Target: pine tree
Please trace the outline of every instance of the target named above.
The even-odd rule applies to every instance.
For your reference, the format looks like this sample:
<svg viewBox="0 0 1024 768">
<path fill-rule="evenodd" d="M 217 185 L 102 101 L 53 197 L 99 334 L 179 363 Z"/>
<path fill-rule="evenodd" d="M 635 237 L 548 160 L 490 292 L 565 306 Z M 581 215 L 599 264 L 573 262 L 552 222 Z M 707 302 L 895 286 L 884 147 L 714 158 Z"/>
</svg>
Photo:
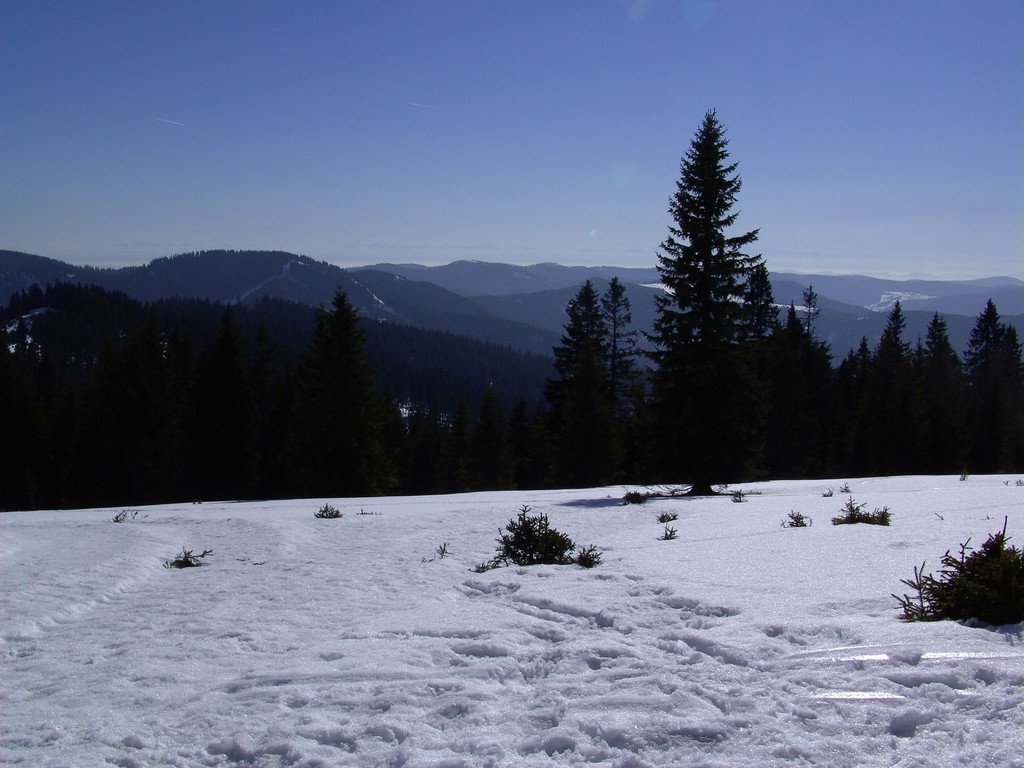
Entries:
<svg viewBox="0 0 1024 768">
<path fill-rule="evenodd" d="M 746 255 L 743 249 L 757 241 L 758 230 L 729 235 L 739 215 L 732 210 L 742 184 L 735 163 L 727 164 L 729 155 L 724 130 L 713 111 L 707 113 L 681 164 L 681 175 L 669 209 L 673 219 L 668 238 L 662 244 L 658 267 L 665 292 L 656 297 L 656 317 L 650 339 L 656 347 L 650 354 L 656 366 L 653 377 L 655 415 L 661 432 L 662 452 L 673 470 L 689 474 L 694 494 L 712 494 L 712 484 L 730 482 L 749 475 L 760 459 L 760 420 L 756 387 L 741 343 L 752 335 L 753 320 L 747 302 L 749 279 L 761 257 Z"/>
<path fill-rule="evenodd" d="M 867 425 L 870 436 L 870 453 L 873 460 L 873 472 L 880 474 L 900 474 L 919 470 L 918 456 L 920 452 L 919 427 L 921 420 L 921 406 L 917 398 L 910 347 L 903 339 L 906 323 L 901 304 L 897 301 L 891 311 L 875 352 L 868 390 L 868 407 L 864 415 L 869 420 Z"/>
<path fill-rule="evenodd" d="M 808 337 L 814 338 L 814 323 L 820 313 L 818 305 L 818 295 L 814 290 L 812 284 L 802 291 L 802 298 L 804 305 L 804 320 L 806 333 Z"/>
<path fill-rule="evenodd" d="M 340 289 L 334 297 L 331 311 L 319 310 L 310 346 L 299 370 L 290 438 L 292 466 L 298 483 L 298 491 L 304 495 L 338 496 L 383 493 L 392 487 L 394 479 L 390 459 L 385 453 L 381 439 L 382 399 L 373 387 L 372 372 L 363 355 L 365 337 L 354 308 Z"/>
<path fill-rule="evenodd" d="M 473 478 L 473 487 L 480 490 L 494 490 L 507 489 L 512 485 L 514 473 L 508 424 L 499 406 L 497 396 L 492 386 L 488 387 L 484 393 L 477 418 L 470 435 L 471 455 L 471 467 Z"/>
<path fill-rule="evenodd" d="M 1015 471 L 1024 468 L 1024 367 L 1021 344 L 1015 328 L 1002 322 L 994 304 L 990 298 L 972 330 L 964 359 L 968 387 L 970 446 L 969 458 L 971 470 L 975 472 Z"/>
<path fill-rule="evenodd" d="M 607 340 L 608 332 L 598 295 L 591 281 L 588 279 L 566 306 L 567 319 L 560 345 L 554 348 L 555 367 L 562 382 L 571 380 L 581 358 L 587 355 L 603 365 L 607 356 Z"/>
<path fill-rule="evenodd" d="M 288 377 L 275 368 L 275 353 L 265 321 L 261 319 L 258 323 L 255 343 L 251 353 L 250 361 L 253 422 L 253 452 L 252 463 L 256 473 L 254 490 L 258 498 L 276 498 L 287 492 L 286 468 L 287 460 L 285 446 L 287 437 L 288 407 L 291 397 Z"/>
<path fill-rule="evenodd" d="M 607 331 L 597 293 L 589 279 L 568 304 L 566 310 L 568 318 L 560 345 L 554 348 L 555 368 L 560 377 L 549 381 L 546 394 L 552 408 L 552 421 L 556 444 L 558 475 L 560 483 L 577 486 L 601 484 L 608 481 L 616 465 L 616 456 L 613 405 L 609 383 Z"/>
<path fill-rule="evenodd" d="M 167 341 L 159 326 L 156 310 L 151 308 L 143 327 L 130 342 L 125 353 L 123 396 L 113 403 L 115 412 L 109 415 L 112 421 L 120 426 L 121 449 L 125 458 L 120 470 L 121 484 L 116 495 L 123 500 L 114 503 L 164 502 L 179 499 L 187 471 L 185 422 L 187 418 L 186 395 L 173 353 L 175 349 Z"/>
<path fill-rule="evenodd" d="M 795 306 L 791 304 L 784 322 L 765 344 L 765 377 L 770 406 L 766 418 L 766 462 L 770 476 L 791 478 L 817 475 L 822 472 L 826 433 L 828 394 L 832 387 L 832 371 L 827 346 L 816 342 L 808 335 L 805 324 L 800 320 Z"/>
<path fill-rule="evenodd" d="M 244 343 L 230 306 L 224 309 L 212 351 L 199 382 L 196 427 L 198 442 L 196 451 L 201 498 L 236 499 L 250 497 L 255 483 L 255 467 L 253 463 L 253 436 L 254 422 L 250 376 Z"/>
<path fill-rule="evenodd" d="M 953 473 L 962 471 L 964 457 L 966 398 L 962 364 L 949 340 L 947 323 L 937 312 L 928 325 L 924 342 L 917 356 L 917 376 L 922 405 L 922 468 L 929 473 Z"/>
<path fill-rule="evenodd" d="M 752 340 L 765 339 L 774 333 L 778 325 L 778 308 L 775 304 L 772 286 L 767 268 L 764 263 L 757 263 L 752 268 L 749 277 L 747 287 L 746 305 L 749 313 L 750 321 L 749 335 Z"/>
<path fill-rule="evenodd" d="M 624 287 L 617 277 L 613 277 L 601 299 L 601 312 L 606 332 L 606 346 L 609 387 L 613 410 L 618 418 L 627 417 L 632 410 L 639 378 L 636 362 L 637 356 L 637 331 L 631 328 L 632 322 L 631 304 Z"/>
<path fill-rule="evenodd" d="M 830 410 L 832 417 L 829 428 L 829 465 L 831 474 L 861 476 L 867 474 L 870 463 L 868 417 L 869 400 L 868 393 L 873 357 L 867 338 L 863 336 L 856 350 L 851 350 L 840 364 L 836 372 L 833 404 Z"/>
</svg>

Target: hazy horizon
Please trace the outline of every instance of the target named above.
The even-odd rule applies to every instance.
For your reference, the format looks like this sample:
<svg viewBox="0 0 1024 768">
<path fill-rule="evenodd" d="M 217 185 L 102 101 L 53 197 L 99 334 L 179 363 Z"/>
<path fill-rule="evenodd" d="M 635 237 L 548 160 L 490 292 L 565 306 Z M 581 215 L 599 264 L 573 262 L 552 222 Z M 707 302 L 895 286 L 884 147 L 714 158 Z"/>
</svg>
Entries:
<svg viewBox="0 0 1024 768">
<path fill-rule="evenodd" d="M 538 266 L 549 264 L 565 267 L 643 269 L 652 269 L 656 267 L 656 261 L 646 264 L 625 264 L 569 263 L 553 261 L 543 261 L 527 263 L 504 262 L 470 258 L 454 258 L 448 261 L 428 264 L 414 261 L 383 260 L 375 262 L 345 263 L 329 258 L 323 258 L 286 249 L 266 249 L 256 248 L 248 249 L 227 247 L 223 248 L 203 248 L 159 255 L 143 260 L 115 260 L 105 261 L 101 259 L 73 258 L 30 252 L 12 248 L 0 248 L 0 250 L 19 251 L 77 266 L 105 269 L 145 266 L 159 258 L 170 258 L 195 252 L 224 250 L 231 251 L 278 251 L 311 258 L 345 269 L 358 269 L 381 264 L 392 264 L 400 266 L 442 267 L 461 262 L 475 262 L 524 267 Z M 867 277 L 885 280 L 908 281 L 912 280 L 965 281 L 998 278 L 1008 278 L 1024 282 L 1024 272 L 1016 274 L 992 274 L 946 275 L 920 271 L 912 273 L 893 273 L 858 271 L 841 272 L 828 270 L 776 269 L 768 262 L 769 271 L 773 273 L 843 277 Z"/>
</svg>

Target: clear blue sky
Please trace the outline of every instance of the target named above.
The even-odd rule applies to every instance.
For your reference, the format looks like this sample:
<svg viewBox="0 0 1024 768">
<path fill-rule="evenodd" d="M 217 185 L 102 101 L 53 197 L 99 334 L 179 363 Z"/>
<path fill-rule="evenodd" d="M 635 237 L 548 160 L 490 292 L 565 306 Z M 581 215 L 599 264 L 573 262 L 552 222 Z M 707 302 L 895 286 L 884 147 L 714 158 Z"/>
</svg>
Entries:
<svg viewBox="0 0 1024 768">
<path fill-rule="evenodd" d="M 350 266 L 390 260 L 433 264 L 465 259 L 507 262 L 652 266 L 669 224 L 667 209 L 685 150 L 705 111 L 716 108 L 742 176 L 739 228 L 762 230 L 757 248 L 774 271 L 975 277 L 1007 273 L 1024 278 L 1024 2 L 1020 0 L 458 0 L 293 2 L 4 0 L 0 5 L 0 247 L 92 264 L 142 263 L 158 256 L 208 248 L 283 249 Z"/>
</svg>

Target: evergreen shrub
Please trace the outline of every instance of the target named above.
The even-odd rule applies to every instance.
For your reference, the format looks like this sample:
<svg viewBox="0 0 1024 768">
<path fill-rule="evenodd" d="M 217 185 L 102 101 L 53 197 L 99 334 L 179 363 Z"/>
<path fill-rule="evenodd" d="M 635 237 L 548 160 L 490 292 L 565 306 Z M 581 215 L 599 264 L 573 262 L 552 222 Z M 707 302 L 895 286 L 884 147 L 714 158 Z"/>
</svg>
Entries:
<svg viewBox="0 0 1024 768">
<path fill-rule="evenodd" d="M 500 530 L 496 555 L 491 561 L 478 565 L 475 570 L 481 572 L 506 565 L 569 564 L 575 563 L 588 568 L 600 563 L 600 554 L 593 545 L 581 551 L 575 559 L 571 554 L 576 546 L 570 537 L 551 526 L 546 514 L 530 515 L 531 507 L 524 505 L 516 518 L 509 521 L 504 532 Z"/>
<path fill-rule="evenodd" d="M 931 621 L 944 620 L 973 621 L 995 626 L 1024 622 L 1024 558 L 1019 548 L 1007 545 L 1005 518 L 1002 531 L 990 536 L 978 551 L 970 551 L 970 539 L 961 545 L 959 555 L 954 556 L 948 550 L 942 558 L 942 566 L 938 578 L 924 574 L 925 563 L 914 569 L 914 578 L 901 581 L 917 594 L 894 596 L 903 612 L 902 619 L 906 621 Z"/>
<path fill-rule="evenodd" d="M 343 513 L 329 503 L 325 503 L 318 511 L 314 513 L 314 517 L 321 519 L 337 519 L 343 516 Z"/>
<path fill-rule="evenodd" d="M 600 564 L 602 555 L 597 549 L 595 545 L 591 545 L 586 548 L 581 548 L 575 559 L 575 563 L 585 568 L 591 568 Z"/>
<path fill-rule="evenodd" d="M 214 550 L 205 550 L 198 555 L 194 555 L 192 551 L 183 549 L 182 553 L 172 560 L 168 560 L 164 562 L 164 567 L 170 569 L 179 569 L 202 566 L 201 560 L 211 554 Z"/>
<path fill-rule="evenodd" d="M 808 517 L 799 512 L 791 511 L 787 519 L 782 522 L 782 527 L 793 528 L 804 527 L 808 527 L 812 524 L 812 520 Z"/>
<path fill-rule="evenodd" d="M 865 512 L 864 504 L 857 504 L 851 495 L 844 507 L 840 509 L 840 515 L 832 518 L 832 525 L 853 524 L 870 524 L 888 526 L 891 522 L 891 514 L 888 507 L 877 509 L 870 513 Z"/>
</svg>

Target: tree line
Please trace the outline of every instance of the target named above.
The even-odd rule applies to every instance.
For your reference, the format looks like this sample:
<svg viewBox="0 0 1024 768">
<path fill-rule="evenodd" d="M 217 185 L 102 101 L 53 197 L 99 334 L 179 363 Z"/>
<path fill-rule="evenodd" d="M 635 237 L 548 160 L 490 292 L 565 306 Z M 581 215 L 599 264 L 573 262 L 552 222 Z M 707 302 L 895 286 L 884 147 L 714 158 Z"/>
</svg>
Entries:
<svg viewBox="0 0 1024 768">
<path fill-rule="evenodd" d="M 673 221 L 657 259 L 665 290 L 657 299 L 654 329 L 641 337 L 632 326 L 630 303 L 617 279 L 601 294 L 587 281 L 568 303 L 563 334 L 550 359 L 509 358 L 490 348 L 476 377 L 466 375 L 466 352 L 445 352 L 444 363 L 425 369 L 423 361 L 452 348 L 445 339 L 363 322 L 342 292 L 316 312 L 279 301 L 229 307 L 202 302 L 139 304 L 118 293 L 65 285 L 30 290 L 11 298 L 0 334 L 0 509 L 126 505 L 186 500 L 303 497 L 656 483 L 688 484 L 694 493 L 711 493 L 721 484 L 764 478 L 1024 471 L 1024 365 L 1020 340 L 990 301 L 978 317 L 962 357 L 951 347 L 944 319 L 936 314 L 915 347 L 904 338 L 905 318 L 897 302 L 875 347 L 865 339 L 835 366 L 829 347 L 816 337 L 817 296 L 806 290 L 802 307 L 779 312 L 762 258 L 745 252 L 758 239 L 758 230 L 736 231 L 735 203 L 742 185 L 717 116 L 709 111 L 690 144 L 669 209 Z M 76 323 L 58 323 L 47 309 L 77 304 Z"/>
<path fill-rule="evenodd" d="M 655 323 L 641 354 L 612 318 L 628 316 L 629 305 L 616 302 L 611 287 L 598 312 L 592 286 L 585 285 L 567 307 L 566 333 L 555 353 L 558 377 L 548 388 L 559 479 L 593 484 L 612 481 L 688 483 L 693 494 L 709 494 L 719 485 L 759 478 L 1019 471 L 1024 469 L 1024 365 L 1017 329 L 1001 320 L 991 300 L 977 319 L 962 360 L 952 348 L 944 319 L 936 313 L 916 347 L 904 339 L 905 319 L 899 302 L 894 306 L 878 344 L 871 349 L 866 338 L 834 368 L 830 348 L 814 336 L 818 297 L 809 287 L 799 310 L 792 304 L 781 318 L 762 257 L 745 252 L 758 238 L 758 230 L 738 231 L 735 204 L 742 185 L 721 124 L 713 111 L 707 113 L 681 163 L 679 182 L 668 209 L 673 219 L 657 260 L 664 291 L 657 297 Z M 634 363 L 645 360 L 644 376 Z"/>
<path fill-rule="evenodd" d="M 333 306 L 320 310 L 276 299 L 229 306 L 204 301 L 180 300 L 145 303 L 97 287 L 57 283 L 16 293 L 0 316 L 0 509 L 140 504 L 182 500 L 261 498 L 473 487 L 481 462 L 458 456 L 470 469 L 434 480 L 414 462 L 436 464 L 439 456 L 453 457 L 473 435 L 478 415 L 515 413 L 518 405 L 538 401 L 551 370 L 551 360 L 448 334 L 362 320 L 340 293 Z M 428 433 L 434 445 L 416 453 Z"/>
<path fill-rule="evenodd" d="M 294 367 L 283 363 L 263 324 L 247 335 L 237 307 L 218 307 L 219 317 L 205 345 L 176 326 L 164 331 L 157 307 L 136 307 L 134 326 L 90 349 L 62 332 L 64 351 L 34 337 L 29 322 L 14 323 L 0 347 L 0 508 L 111 506 L 186 500 L 454 492 L 487 489 L 589 486 L 611 483 L 695 482 L 692 456 L 700 444 L 686 444 L 703 430 L 722 445 L 709 484 L 762 478 L 1013 471 L 1024 469 L 1021 344 L 990 302 L 978 318 L 962 359 L 950 345 L 943 317 L 935 314 L 925 338 L 912 347 L 903 337 L 904 315 L 897 303 L 875 348 L 865 340 L 834 367 L 827 345 L 815 338 L 813 296 L 800 311 L 793 306 L 739 346 L 744 379 L 714 391 L 705 425 L 683 423 L 684 435 L 674 436 L 654 394 L 655 374 L 646 361 L 618 280 L 601 296 L 588 281 L 567 306 L 567 323 L 542 397 L 501 398 L 497 383 L 461 397 L 450 391 L 447 405 L 395 398 L 375 380 L 365 349 L 368 334 L 342 293 L 329 309 L 318 312 Z M 97 289 L 59 285 L 55 290 L 89 294 L 93 303 L 117 315 Z M 108 323 L 75 323 L 76 334 L 97 336 Z M 43 292 L 35 304 L 57 304 Z"/>
</svg>

